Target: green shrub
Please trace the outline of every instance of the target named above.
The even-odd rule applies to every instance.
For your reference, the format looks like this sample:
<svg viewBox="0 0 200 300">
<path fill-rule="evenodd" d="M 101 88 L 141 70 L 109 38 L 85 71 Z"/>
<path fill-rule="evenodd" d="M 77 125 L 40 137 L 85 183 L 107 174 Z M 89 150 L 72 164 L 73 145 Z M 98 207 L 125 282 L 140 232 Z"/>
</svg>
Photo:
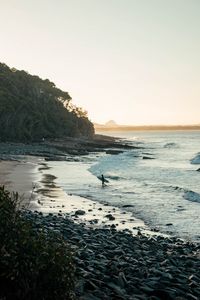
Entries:
<svg viewBox="0 0 200 300">
<path fill-rule="evenodd" d="M 74 299 L 73 293 L 74 287 L 74 271 L 73 254 L 69 246 L 64 239 L 59 235 L 51 232 L 45 233 L 42 229 L 37 229 L 32 222 L 26 220 L 17 208 L 18 200 L 18 194 L 11 195 L 9 192 L 4 190 L 4 187 L 0 187 L 0 287 L 0 299 L 21 299 L 28 299 L 32 300 L 37 299 Z"/>
</svg>

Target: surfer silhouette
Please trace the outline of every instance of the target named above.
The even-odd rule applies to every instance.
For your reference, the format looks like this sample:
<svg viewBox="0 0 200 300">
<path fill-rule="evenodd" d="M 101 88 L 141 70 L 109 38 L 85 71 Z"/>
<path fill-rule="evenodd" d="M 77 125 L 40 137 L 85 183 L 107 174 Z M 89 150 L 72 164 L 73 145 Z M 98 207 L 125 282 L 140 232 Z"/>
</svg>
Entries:
<svg viewBox="0 0 200 300">
<path fill-rule="evenodd" d="M 101 176 L 102 186 L 105 186 L 105 179 L 103 173 Z"/>
<path fill-rule="evenodd" d="M 105 182 L 106 183 L 110 182 L 105 178 L 103 174 L 96 177 L 102 182 L 102 187 L 106 186 Z"/>
</svg>

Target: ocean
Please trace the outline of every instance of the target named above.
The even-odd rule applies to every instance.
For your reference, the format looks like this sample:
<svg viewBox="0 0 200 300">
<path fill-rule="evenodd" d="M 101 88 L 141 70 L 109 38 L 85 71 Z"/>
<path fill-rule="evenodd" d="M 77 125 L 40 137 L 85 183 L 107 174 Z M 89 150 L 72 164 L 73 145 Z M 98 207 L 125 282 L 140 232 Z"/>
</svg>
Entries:
<svg viewBox="0 0 200 300">
<path fill-rule="evenodd" d="M 50 162 L 49 164 L 52 168 L 51 173 L 57 177 L 56 182 L 68 194 L 77 195 L 103 203 L 118 207 L 129 206 L 125 208 L 138 218 L 143 220 L 149 227 L 171 235 L 193 241 L 200 241 L 200 172 L 196 170 L 200 167 L 200 131 L 142 131 L 116 132 L 110 133 L 100 132 L 102 133 L 125 139 L 129 144 L 138 146 L 138 149 L 128 150 L 117 155 L 113 155 L 100 153 L 93 153 L 87 156 L 82 156 L 78 162 Z M 101 183 L 96 177 L 104 173 L 105 178 L 110 181 L 103 189 Z"/>
</svg>

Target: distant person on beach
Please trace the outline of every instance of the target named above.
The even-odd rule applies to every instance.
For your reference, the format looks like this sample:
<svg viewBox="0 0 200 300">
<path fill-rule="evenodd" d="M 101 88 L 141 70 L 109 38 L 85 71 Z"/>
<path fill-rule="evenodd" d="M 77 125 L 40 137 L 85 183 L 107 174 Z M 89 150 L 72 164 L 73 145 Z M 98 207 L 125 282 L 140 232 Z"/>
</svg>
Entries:
<svg viewBox="0 0 200 300">
<path fill-rule="evenodd" d="M 102 186 L 105 186 L 105 179 L 103 173 L 101 176 Z"/>
</svg>

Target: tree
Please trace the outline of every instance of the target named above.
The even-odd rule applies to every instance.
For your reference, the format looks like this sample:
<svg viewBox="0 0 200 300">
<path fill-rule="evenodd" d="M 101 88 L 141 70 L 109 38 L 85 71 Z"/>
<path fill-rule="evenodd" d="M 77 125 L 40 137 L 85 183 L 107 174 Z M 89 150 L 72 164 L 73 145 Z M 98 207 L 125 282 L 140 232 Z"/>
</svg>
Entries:
<svg viewBox="0 0 200 300">
<path fill-rule="evenodd" d="M 0 136 L 1 140 L 6 141 L 12 140 L 15 141 L 32 141 L 47 137 L 52 138 L 70 136 L 83 136 L 92 137 L 94 133 L 94 128 L 92 123 L 88 120 L 87 113 L 83 109 L 72 104 L 72 99 L 68 93 L 57 88 L 54 83 L 47 79 L 43 80 L 37 76 L 33 76 L 24 71 L 19 71 L 13 68 L 11 69 L 6 65 L 0 63 Z"/>
</svg>

